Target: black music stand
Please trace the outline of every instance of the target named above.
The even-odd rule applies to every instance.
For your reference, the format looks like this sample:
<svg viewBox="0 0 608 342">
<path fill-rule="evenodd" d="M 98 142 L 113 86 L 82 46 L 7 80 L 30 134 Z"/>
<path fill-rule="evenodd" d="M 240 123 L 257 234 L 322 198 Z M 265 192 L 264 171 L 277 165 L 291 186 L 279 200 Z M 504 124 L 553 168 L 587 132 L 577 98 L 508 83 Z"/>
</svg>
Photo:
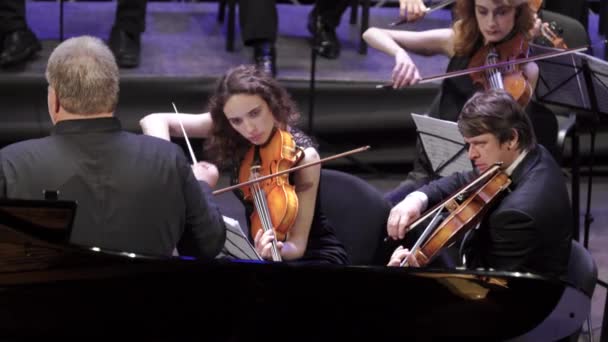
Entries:
<svg viewBox="0 0 608 342">
<path fill-rule="evenodd" d="M 600 114 L 608 115 L 608 64 L 604 61 L 582 53 L 573 53 L 573 54 L 537 61 L 540 71 L 539 79 L 535 94 L 539 102 L 571 109 L 575 114 L 572 138 L 572 181 L 573 231 L 573 237 L 578 241 L 580 237 L 580 224 L 579 220 L 580 212 L 580 157 L 578 132 L 581 121 L 587 122 L 590 135 L 589 168 L 587 202 L 584 224 L 584 234 L 583 245 L 588 248 L 589 229 L 593 219 L 590 212 L 594 153 L 596 132 L 596 127 L 600 120 Z M 548 48 L 534 46 L 533 50 L 553 50 Z"/>
<path fill-rule="evenodd" d="M 573 236 L 577 241 L 580 237 L 580 202 L 580 179 L 579 138 L 578 133 L 580 121 L 584 120 L 590 135 L 589 166 L 588 184 L 586 209 L 584 223 L 584 247 L 588 248 L 589 231 L 593 218 L 590 212 L 593 168 L 596 128 L 600 121 L 602 115 L 608 115 L 608 63 L 595 57 L 579 53 L 543 60 L 536 61 L 540 69 L 540 74 L 536 92 L 537 100 L 548 104 L 572 109 L 575 114 L 575 119 L 572 131 L 572 199 L 574 226 Z M 605 306 L 601 341 L 608 340 L 608 322 L 606 318 L 608 311 L 608 296 Z M 607 289 L 608 283 L 598 278 L 597 283 Z M 547 48 L 534 46 L 535 49 L 546 50 Z"/>
</svg>

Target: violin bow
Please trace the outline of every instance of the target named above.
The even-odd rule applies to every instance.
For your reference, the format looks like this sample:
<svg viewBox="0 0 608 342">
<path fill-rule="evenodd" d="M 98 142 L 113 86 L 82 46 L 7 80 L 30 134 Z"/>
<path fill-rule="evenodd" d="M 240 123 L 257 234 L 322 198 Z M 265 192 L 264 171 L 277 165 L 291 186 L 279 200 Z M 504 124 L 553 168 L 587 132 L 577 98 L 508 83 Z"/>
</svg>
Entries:
<svg viewBox="0 0 608 342">
<path fill-rule="evenodd" d="M 276 173 L 260 177 L 255 179 L 217 190 L 212 193 L 213 195 L 217 195 L 231 190 L 245 186 L 268 179 L 273 177 L 282 175 L 291 172 L 295 171 L 318 164 L 328 161 L 344 157 L 353 154 L 368 150 L 371 146 L 367 145 L 348 151 L 315 161 L 298 166 L 287 169 Z"/>
<path fill-rule="evenodd" d="M 408 266 L 408 262 L 410 257 L 415 254 L 427 237 L 434 229 L 442 211 L 445 206 L 445 201 L 441 206 L 434 210 L 436 212 L 433 218 L 427 227 L 410 250 L 410 253 L 406 257 L 400 264 L 400 267 Z"/>
<path fill-rule="evenodd" d="M 195 156 L 184 127 L 182 122 L 180 118 L 178 116 L 178 121 L 179 123 L 184 137 L 190 154 L 193 164 L 197 164 L 197 160 Z M 176 114 L 180 114 L 179 113 L 174 103 L 172 102 L 173 107 Z"/>
<path fill-rule="evenodd" d="M 460 76 L 467 75 L 489 69 L 524 63 L 533 62 L 533 61 L 566 55 L 577 52 L 581 52 L 589 48 L 586 45 L 581 47 L 559 51 L 550 52 L 529 57 L 505 61 L 493 64 L 480 66 L 478 67 L 455 71 L 423 78 L 416 84 L 421 84 L 450 78 Z M 376 85 L 376 89 L 390 89 L 393 87 L 392 83 L 385 83 L 387 84 Z"/>
<path fill-rule="evenodd" d="M 427 8 L 425 11 L 425 15 L 445 7 L 457 1 L 455 0 L 447 0 L 443 2 L 442 2 Z M 393 27 L 398 26 L 404 24 L 408 22 L 407 15 L 405 17 L 401 18 L 398 20 L 389 24 L 390 27 Z"/>
</svg>

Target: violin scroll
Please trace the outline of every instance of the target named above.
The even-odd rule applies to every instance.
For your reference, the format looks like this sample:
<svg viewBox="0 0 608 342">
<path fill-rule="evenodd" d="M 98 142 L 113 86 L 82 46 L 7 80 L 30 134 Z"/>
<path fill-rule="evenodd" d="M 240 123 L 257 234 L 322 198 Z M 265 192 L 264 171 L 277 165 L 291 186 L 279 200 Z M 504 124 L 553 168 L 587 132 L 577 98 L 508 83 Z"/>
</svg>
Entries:
<svg viewBox="0 0 608 342">
<path fill-rule="evenodd" d="M 562 37 L 563 32 L 563 28 L 559 27 L 555 21 L 550 22 L 541 22 L 539 36 L 535 38 L 535 42 L 539 44 L 544 46 L 562 49 L 569 49 Z M 542 6 L 542 0 L 529 0 L 529 5 L 534 13 L 539 13 Z"/>
</svg>

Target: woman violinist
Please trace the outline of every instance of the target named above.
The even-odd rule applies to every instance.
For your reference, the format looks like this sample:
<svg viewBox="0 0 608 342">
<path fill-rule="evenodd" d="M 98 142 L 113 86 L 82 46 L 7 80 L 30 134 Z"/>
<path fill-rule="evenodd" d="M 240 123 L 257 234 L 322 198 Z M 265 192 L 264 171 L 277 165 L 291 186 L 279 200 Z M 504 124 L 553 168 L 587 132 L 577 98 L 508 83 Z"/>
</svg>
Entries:
<svg viewBox="0 0 608 342">
<path fill-rule="evenodd" d="M 392 75 L 393 88 L 400 88 L 417 83 L 421 78 L 418 68 L 410 57 L 409 52 L 428 56 L 441 54 L 450 57 L 447 72 L 469 69 L 472 61 L 479 59 L 478 51 L 490 46 L 504 46 L 511 43 L 516 37 L 527 41 L 531 35 L 538 31 L 540 23 L 526 0 L 456 0 L 454 11 L 456 20 L 451 28 L 429 30 L 416 32 L 411 31 L 370 28 L 362 36 L 371 46 L 395 57 L 395 65 Z M 428 111 L 430 116 L 455 122 L 463 105 L 478 89 L 471 76 L 466 75 L 443 80 L 438 94 Z M 387 195 L 387 199 L 394 204 L 401 200 L 407 194 L 434 178 L 431 166 L 418 143 L 419 152 L 414 164 L 414 169 L 400 186 Z M 553 150 L 557 134 L 557 123 L 551 112 L 538 110 L 539 106 L 532 101 L 527 110 L 536 126 L 539 141 Z M 538 77 L 538 66 L 533 62 L 517 66 L 527 84 L 526 89 L 534 90 Z M 512 52 L 512 56 L 502 56 L 507 59 L 514 59 L 525 55 L 527 51 L 519 51 L 519 44 L 512 45 L 518 47 Z M 542 125 L 535 124 L 542 120 Z M 538 129 L 543 126 L 543 130 Z"/>
<path fill-rule="evenodd" d="M 231 69 L 219 80 L 215 92 L 210 100 L 209 113 L 191 114 L 158 113 L 148 115 L 139 121 L 144 133 L 169 140 L 171 136 L 183 136 L 180 121 L 189 137 L 206 138 L 207 148 L 220 165 L 229 167 L 232 171 L 231 180 L 233 184 L 240 183 L 238 179 L 243 160 L 251 147 L 259 147 L 260 152 L 280 132 L 287 133 L 295 142 L 297 149 L 302 151 L 292 167 L 319 160 L 319 155 L 310 138 L 292 126 L 299 115 L 294 103 L 284 88 L 280 86 L 276 80 L 252 66 L 240 66 Z M 321 211 L 318 199 L 320 172 L 320 164 L 294 171 L 289 177 L 297 195 L 297 212 L 294 223 L 289 229 L 283 240 L 276 239 L 273 230 L 264 231 L 258 230 L 251 238 L 259 254 L 265 259 L 272 260 L 273 243 L 280 254 L 281 259 L 286 261 L 295 260 L 318 263 L 346 264 L 348 260 L 347 254 Z M 203 180 L 211 178 L 214 185 L 217 180 L 217 168 L 211 163 L 204 162 L 193 165 L 195 175 Z M 252 204 L 244 200 L 243 191 L 236 190 L 237 195 L 245 204 L 249 216 L 254 210 Z"/>
<path fill-rule="evenodd" d="M 432 182 L 412 193 L 396 206 L 400 209 L 392 213 L 388 223 L 388 235 L 396 239 L 403 238 L 411 221 L 417 218 L 425 208 L 435 205 L 451 195 L 496 163 L 500 163 L 501 171 L 511 179 L 507 190 L 502 192 L 502 197 L 480 217 L 480 227 L 469 231 L 473 233 L 465 239 L 464 247 L 467 268 L 485 267 L 498 270 L 531 272 L 554 276 L 564 276 L 567 268 L 572 228 L 570 203 L 565 182 L 560 168 L 545 148 L 536 144 L 535 137 L 528 117 L 510 95 L 502 90 L 492 90 L 475 94 L 465 105 L 458 119 L 458 127 L 469 146 L 468 155 L 475 166 L 475 170 L 467 173 L 458 173 Z M 399 266 L 410 251 L 399 247 L 392 255 L 389 266 Z M 408 258 L 407 263 L 412 266 L 417 266 L 421 260 L 417 252 Z"/>
</svg>

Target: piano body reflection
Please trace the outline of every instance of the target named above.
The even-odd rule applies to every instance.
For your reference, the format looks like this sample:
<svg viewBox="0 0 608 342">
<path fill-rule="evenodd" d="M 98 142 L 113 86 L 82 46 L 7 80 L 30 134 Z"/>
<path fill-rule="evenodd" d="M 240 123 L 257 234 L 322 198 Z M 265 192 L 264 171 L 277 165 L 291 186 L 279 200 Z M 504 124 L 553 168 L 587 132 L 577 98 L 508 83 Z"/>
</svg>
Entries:
<svg viewBox="0 0 608 342">
<path fill-rule="evenodd" d="M 589 312 L 590 298 L 567 283 L 530 274 L 489 271 L 431 270 L 358 266 L 321 266 L 282 264 L 232 260 L 201 261 L 184 258 L 159 258 L 124 252 L 74 246 L 57 242 L 52 234 L 39 238 L 34 225 L 0 211 L 0 338 L 22 338 L 56 336 L 124 338 L 128 337 L 153 340 L 241 340 L 261 338 L 307 340 L 417 338 L 476 336 L 488 340 L 519 340 L 524 341 L 553 340 L 570 334 L 580 327 Z"/>
</svg>

